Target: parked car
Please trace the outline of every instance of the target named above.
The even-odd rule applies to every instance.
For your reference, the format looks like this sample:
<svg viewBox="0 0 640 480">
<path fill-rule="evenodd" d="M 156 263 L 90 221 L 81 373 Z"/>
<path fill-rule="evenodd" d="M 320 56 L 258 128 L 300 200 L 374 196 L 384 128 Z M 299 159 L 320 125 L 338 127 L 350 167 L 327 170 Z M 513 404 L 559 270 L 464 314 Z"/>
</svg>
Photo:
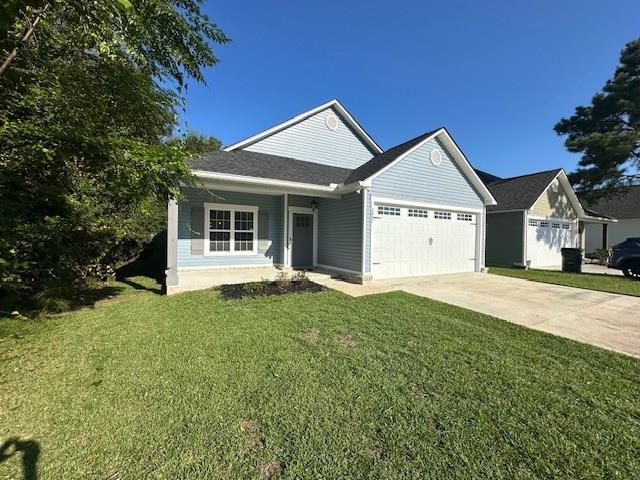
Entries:
<svg viewBox="0 0 640 480">
<path fill-rule="evenodd" d="M 612 268 L 622 270 L 626 277 L 640 280 L 640 237 L 636 237 L 632 238 L 628 238 L 623 242 L 610 248 L 607 264 L 609 268 Z"/>
</svg>

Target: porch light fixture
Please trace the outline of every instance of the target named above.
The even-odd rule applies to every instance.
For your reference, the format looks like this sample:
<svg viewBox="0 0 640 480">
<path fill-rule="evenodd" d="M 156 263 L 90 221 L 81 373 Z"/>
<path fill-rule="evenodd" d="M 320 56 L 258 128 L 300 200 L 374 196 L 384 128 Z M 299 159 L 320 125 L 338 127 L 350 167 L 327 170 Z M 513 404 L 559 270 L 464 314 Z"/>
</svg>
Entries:
<svg viewBox="0 0 640 480">
<path fill-rule="evenodd" d="M 313 211 L 316 211 L 317 207 L 317 202 L 314 200 L 312 200 L 311 203 L 311 207 Z"/>
</svg>

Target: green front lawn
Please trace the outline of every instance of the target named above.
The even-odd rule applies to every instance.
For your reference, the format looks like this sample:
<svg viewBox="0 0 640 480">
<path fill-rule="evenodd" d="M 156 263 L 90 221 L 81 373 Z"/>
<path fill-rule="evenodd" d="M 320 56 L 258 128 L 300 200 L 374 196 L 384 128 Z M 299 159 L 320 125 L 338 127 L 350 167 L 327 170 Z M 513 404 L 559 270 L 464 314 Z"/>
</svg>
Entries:
<svg viewBox="0 0 640 480">
<path fill-rule="evenodd" d="M 227 301 L 211 290 L 168 297 L 126 287 L 127 294 L 103 304 L 41 322 L 0 320 L 0 443 L 19 436 L 22 450 L 6 459 L 13 447 L 0 450 L 0 478 L 20 478 L 22 452 L 26 451 L 41 480 L 83 478 L 116 479 L 170 478 L 193 479 L 246 478 L 419 478 L 448 479 L 491 478 L 638 478 L 640 474 L 640 361 L 527 329 L 474 312 L 400 292 L 356 298 L 333 291 Z"/>
<path fill-rule="evenodd" d="M 533 281 L 567 286 L 612 293 L 636 296 L 640 296 L 640 281 L 628 279 L 622 276 L 610 276 L 603 275 L 582 273 L 582 274 L 543 270 L 490 267 L 489 272 L 495 274 L 526 279 Z"/>
</svg>

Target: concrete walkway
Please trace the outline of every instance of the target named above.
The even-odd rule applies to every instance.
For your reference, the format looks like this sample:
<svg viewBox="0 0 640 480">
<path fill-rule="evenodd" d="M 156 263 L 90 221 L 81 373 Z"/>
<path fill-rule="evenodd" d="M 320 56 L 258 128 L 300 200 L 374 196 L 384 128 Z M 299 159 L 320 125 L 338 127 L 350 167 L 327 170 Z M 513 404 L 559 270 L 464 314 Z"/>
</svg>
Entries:
<svg viewBox="0 0 640 480">
<path fill-rule="evenodd" d="M 364 285 L 355 285 L 332 279 L 327 275 L 311 272 L 310 277 L 315 281 L 353 296 L 357 296 L 401 290 L 487 314 L 531 328 L 634 356 L 640 357 L 640 298 L 548 284 L 496 275 L 479 273 L 461 274 L 374 281 Z"/>
<path fill-rule="evenodd" d="M 593 263 L 583 263 L 582 268 L 582 273 L 595 274 L 617 276 L 623 276 L 623 272 L 620 270 L 609 268 L 606 266 Z M 550 266 L 548 267 L 540 267 L 541 270 L 561 271 L 561 266 Z"/>
</svg>

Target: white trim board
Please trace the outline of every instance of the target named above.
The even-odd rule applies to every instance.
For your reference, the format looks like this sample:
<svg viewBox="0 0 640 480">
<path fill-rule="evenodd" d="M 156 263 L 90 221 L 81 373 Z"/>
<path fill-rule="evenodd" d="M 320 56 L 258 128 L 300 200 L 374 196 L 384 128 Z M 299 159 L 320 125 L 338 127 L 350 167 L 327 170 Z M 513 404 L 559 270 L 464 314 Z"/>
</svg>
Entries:
<svg viewBox="0 0 640 480">
<path fill-rule="evenodd" d="M 224 148 L 223 151 L 232 151 L 244 147 L 283 130 L 308 118 L 328 108 L 334 107 L 337 111 L 349 125 L 368 146 L 372 151 L 382 154 L 382 150 L 378 145 L 358 123 L 346 109 L 336 98 L 304 112 L 274 126 Z"/>
<path fill-rule="evenodd" d="M 282 193 L 282 190 L 287 188 L 320 193 L 335 193 L 339 186 L 338 184 L 322 185 L 311 184 L 296 182 L 238 175 L 197 170 L 192 170 L 193 174 L 200 179 L 236 183 L 241 183 L 267 187 L 278 187 L 272 191 Z"/>
<path fill-rule="evenodd" d="M 244 264 L 222 265 L 199 265 L 179 267 L 177 269 L 178 272 L 198 271 L 215 270 L 227 270 L 258 269 L 266 269 L 278 267 L 278 263 L 268 262 L 263 264 L 250 264 L 242 265 Z"/>
<path fill-rule="evenodd" d="M 396 206 L 414 207 L 413 206 L 437 210 L 445 210 L 457 212 L 465 212 L 478 214 L 482 212 L 482 209 L 471 208 L 429 203 L 412 201 L 413 200 L 403 200 L 380 197 L 372 197 L 371 201 L 374 204 L 386 204 Z"/>
<path fill-rule="evenodd" d="M 453 158 L 466 176 L 471 182 L 485 202 L 486 205 L 496 205 L 497 203 L 495 199 L 489 190 L 479 177 L 463 153 L 449 134 L 445 128 L 440 128 L 403 154 L 399 156 L 393 161 L 367 178 L 364 182 L 370 182 L 377 177 L 395 165 L 408 155 L 422 146 L 429 141 L 437 137 L 452 154 Z"/>
<path fill-rule="evenodd" d="M 328 198 L 339 199 L 343 195 L 336 193 L 330 193 L 318 192 L 301 189 L 272 187 L 238 183 L 227 183 L 220 181 L 213 181 L 205 180 L 194 187 L 214 191 L 224 191 L 248 193 L 253 193 L 263 195 L 280 196 L 284 194 L 308 196 L 323 198 Z"/>
</svg>

